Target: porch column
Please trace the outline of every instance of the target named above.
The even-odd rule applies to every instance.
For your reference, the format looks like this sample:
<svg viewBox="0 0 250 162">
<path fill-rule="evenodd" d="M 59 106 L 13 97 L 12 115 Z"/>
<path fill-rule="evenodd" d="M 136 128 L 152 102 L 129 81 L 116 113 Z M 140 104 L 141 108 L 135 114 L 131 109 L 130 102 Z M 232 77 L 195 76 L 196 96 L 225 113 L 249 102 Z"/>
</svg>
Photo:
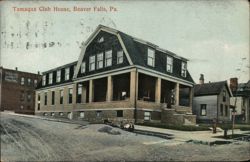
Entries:
<svg viewBox="0 0 250 162">
<path fill-rule="evenodd" d="M 94 89 L 93 80 L 89 80 L 89 103 L 93 102 L 94 90 L 93 92 Z"/>
<path fill-rule="evenodd" d="M 176 83 L 175 90 L 175 105 L 179 106 L 179 83 Z"/>
<path fill-rule="evenodd" d="M 192 109 L 193 97 L 193 87 L 190 87 L 189 96 L 189 105 Z"/>
<path fill-rule="evenodd" d="M 155 101 L 156 103 L 160 103 L 161 101 L 161 78 L 158 77 L 156 81 L 155 96 Z"/>
<path fill-rule="evenodd" d="M 86 86 L 83 85 L 82 88 L 82 103 L 86 103 L 86 95 L 87 89 L 86 91 Z"/>
<path fill-rule="evenodd" d="M 77 90 L 77 83 L 73 84 L 73 93 L 72 96 L 73 94 L 72 99 L 72 104 L 76 104 Z"/>
<path fill-rule="evenodd" d="M 107 94 L 106 101 L 110 102 L 111 100 L 112 102 L 113 96 L 113 87 L 112 76 L 108 76 L 107 81 Z"/>
<path fill-rule="evenodd" d="M 134 68 L 134 70 L 130 72 L 130 101 L 133 105 L 137 99 L 137 95 L 138 91 L 137 93 L 138 85 L 138 74 Z"/>
</svg>

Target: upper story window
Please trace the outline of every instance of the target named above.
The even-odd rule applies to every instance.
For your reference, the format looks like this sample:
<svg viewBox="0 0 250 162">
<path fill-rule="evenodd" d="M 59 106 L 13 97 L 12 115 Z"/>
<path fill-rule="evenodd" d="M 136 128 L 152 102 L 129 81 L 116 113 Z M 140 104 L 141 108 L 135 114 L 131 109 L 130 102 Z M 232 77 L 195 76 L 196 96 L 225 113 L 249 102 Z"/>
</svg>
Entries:
<svg viewBox="0 0 250 162">
<path fill-rule="evenodd" d="M 103 68 L 103 53 L 99 53 L 101 54 L 97 54 L 97 69 Z"/>
<path fill-rule="evenodd" d="M 105 51 L 105 67 L 111 66 L 112 64 L 112 50 L 108 50 L 110 51 Z"/>
<path fill-rule="evenodd" d="M 65 69 L 65 80 L 69 80 L 70 74 L 70 68 L 69 67 Z"/>
<path fill-rule="evenodd" d="M 27 83 L 30 87 L 31 83 L 31 79 L 29 77 L 27 80 Z"/>
<path fill-rule="evenodd" d="M 154 68 L 155 64 L 155 50 L 154 50 L 150 48 L 148 48 L 148 52 L 147 63 L 149 66 L 153 66 Z"/>
<path fill-rule="evenodd" d="M 37 79 L 34 79 L 34 87 L 38 86 L 37 85 Z"/>
<path fill-rule="evenodd" d="M 117 64 L 123 63 L 123 51 L 121 50 L 122 51 L 118 51 L 117 54 Z"/>
<path fill-rule="evenodd" d="M 102 38 L 99 38 L 97 42 L 100 43 L 104 42 L 104 37 L 100 37 Z"/>
<path fill-rule="evenodd" d="M 52 84 L 53 80 L 53 73 L 50 73 L 49 76 L 49 84 Z"/>
<path fill-rule="evenodd" d="M 227 101 L 226 100 L 226 92 L 227 91 L 223 90 L 223 102 Z"/>
<path fill-rule="evenodd" d="M 95 70 L 95 56 L 90 56 L 89 59 L 89 71 L 91 71 Z"/>
<path fill-rule="evenodd" d="M 45 86 L 46 84 L 46 75 L 43 75 L 42 80 L 42 85 Z"/>
<path fill-rule="evenodd" d="M 167 67 L 167 72 L 168 72 L 172 73 L 173 71 L 173 58 L 169 56 L 167 56 L 167 65 L 166 69 Z"/>
<path fill-rule="evenodd" d="M 21 85 L 24 85 L 25 80 L 23 76 L 21 79 Z"/>
<path fill-rule="evenodd" d="M 84 62 L 82 62 L 81 67 L 81 73 L 85 73 L 86 65 L 86 63 Z"/>
<path fill-rule="evenodd" d="M 183 62 L 182 61 L 181 72 L 181 76 L 186 77 L 187 71 L 187 63 Z"/>
<path fill-rule="evenodd" d="M 56 82 L 60 82 L 61 80 L 61 70 L 57 70 L 57 73 Z"/>
</svg>

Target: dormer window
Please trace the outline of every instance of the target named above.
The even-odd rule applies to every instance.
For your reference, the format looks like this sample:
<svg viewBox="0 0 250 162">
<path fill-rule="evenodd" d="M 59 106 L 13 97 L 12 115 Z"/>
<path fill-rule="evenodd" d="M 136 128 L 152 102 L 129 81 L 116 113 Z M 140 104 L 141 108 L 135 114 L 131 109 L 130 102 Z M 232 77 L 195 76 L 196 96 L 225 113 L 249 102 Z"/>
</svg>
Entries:
<svg viewBox="0 0 250 162">
<path fill-rule="evenodd" d="M 147 63 L 149 66 L 153 66 L 154 68 L 155 64 L 155 50 L 154 50 L 150 48 L 148 48 L 148 52 Z"/>
<path fill-rule="evenodd" d="M 65 69 L 65 80 L 69 80 L 70 74 L 70 68 L 69 67 Z"/>
<path fill-rule="evenodd" d="M 91 71 L 95 70 L 95 56 L 90 56 L 89 59 L 89 71 Z"/>
<path fill-rule="evenodd" d="M 101 54 L 97 54 L 97 69 L 103 68 L 103 53 L 99 53 Z"/>
<path fill-rule="evenodd" d="M 42 80 L 42 85 L 45 86 L 46 84 L 46 75 L 43 75 Z"/>
<path fill-rule="evenodd" d="M 104 42 L 104 37 L 100 37 L 97 42 L 100 43 Z"/>
<path fill-rule="evenodd" d="M 166 65 L 167 72 L 168 72 L 172 73 L 173 71 L 173 58 L 169 56 L 167 56 L 167 67 Z"/>
<path fill-rule="evenodd" d="M 181 75 L 182 77 L 186 77 L 187 71 L 187 63 L 183 62 L 182 61 L 181 70 Z"/>
<path fill-rule="evenodd" d="M 57 77 L 56 81 L 57 83 L 61 81 L 61 70 L 57 70 Z"/>
<path fill-rule="evenodd" d="M 52 84 L 53 80 L 53 73 L 50 73 L 49 76 L 49 84 Z"/>
<path fill-rule="evenodd" d="M 107 67 L 112 65 L 112 50 L 108 50 L 110 51 L 106 51 L 105 54 L 105 67 Z"/>
<path fill-rule="evenodd" d="M 122 51 L 118 51 L 117 54 L 117 64 L 123 63 L 123 51 L 121 50 Z"/>
<path fill-rule="evenodd" d="M 86 63 L 84 62 L 82 62 L 81 67 L 81 73 L 85 73 L 86 65 Z"/>
</svg>

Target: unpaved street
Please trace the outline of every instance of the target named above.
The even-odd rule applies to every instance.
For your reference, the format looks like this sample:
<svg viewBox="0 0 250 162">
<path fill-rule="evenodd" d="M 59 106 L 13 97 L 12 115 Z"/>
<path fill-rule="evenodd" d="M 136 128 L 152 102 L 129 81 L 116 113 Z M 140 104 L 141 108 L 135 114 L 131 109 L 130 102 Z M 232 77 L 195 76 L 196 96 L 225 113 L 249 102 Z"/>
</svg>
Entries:
<svg viewBox="0 0 250 162">
<path fill-rule="evenodd" d="M 133 133 L 123 131 L 112 127 L 112 131 L 121 133 L 116 135 L 98 131 L 100 129 L 105 130 L 105 125 L 100 124 L 83 126 L 76 124 L 72 124 L 17 116 L 1 113 L 1 124 L 0 128 L 1 134 L 1 161 L 74 161 L 146 161 L 163 161 L 176 160 L 181 161 L 185 160 L 206 161 L 245 160 L 250 159 L 250 144 L 246 142 L 237 142 L 232 144 L 211 146 L 205 145 L 181 142 L 174 139 L 172 140 L 167 140 L 159 138 L 141 135 L 137 135 Z"/>
</svg>

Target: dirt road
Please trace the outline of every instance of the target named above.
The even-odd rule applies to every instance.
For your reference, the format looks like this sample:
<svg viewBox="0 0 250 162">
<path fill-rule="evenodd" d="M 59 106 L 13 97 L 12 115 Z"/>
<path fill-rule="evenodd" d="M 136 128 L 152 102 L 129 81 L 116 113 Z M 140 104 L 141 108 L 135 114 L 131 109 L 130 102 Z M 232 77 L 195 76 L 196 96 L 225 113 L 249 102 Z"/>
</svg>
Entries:
<svg viewBox="0 0 250 162">
<path fill-rule="evenodd" d="M 104 131 L 97 131 L 107 126 L 100 124 L 83 126 L 76 124 L 71 124 L 17 116 L 1 113 L 1 123 L 0 127 L 1 137 L 1 161 L 84 161 L 167 161 L 172 160 L 185 161 L 189 161 L 193 160 L 198 161 L 206 161 L 245 160 L 250 159 L 250 142 L 239 142 L 231 144 L 212 146 L 197 144 L 187 143 L 174 140 L 167 140 L 159 138 L 141 135 L 137 135 L 133 133 L 127 132 L 114 128 L 111 130 L 115 132 L 119 131 L 120 133 L 109 134 Z"/>
</svg>

